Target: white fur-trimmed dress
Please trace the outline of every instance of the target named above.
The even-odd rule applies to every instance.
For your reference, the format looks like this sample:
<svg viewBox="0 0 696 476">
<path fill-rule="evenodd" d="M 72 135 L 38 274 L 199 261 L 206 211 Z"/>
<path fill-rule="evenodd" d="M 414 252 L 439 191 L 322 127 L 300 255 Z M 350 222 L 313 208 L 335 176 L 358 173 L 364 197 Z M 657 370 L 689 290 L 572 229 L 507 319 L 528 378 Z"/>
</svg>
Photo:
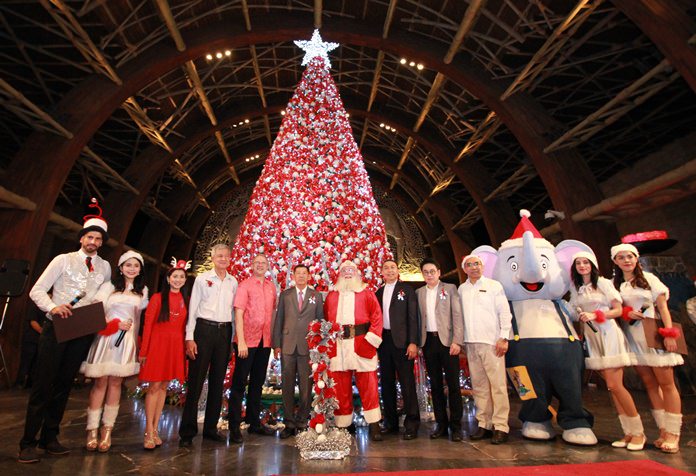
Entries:
<svg viewBox="0 0 696 476">
<path fill-rule="evenodd" d="M 680 354 L 647 347 L 642 321 L 637 321 L 632 325 L 626 322 L 622 322 L 622 328 L 627 338 L 631 351 L 636 355 L 636 365 L 654 367 L 669 367 L 683 364 L 683 359 Z M 630 306 L 635 310 L 646 309 L 642 312 L 646 318 L 654 319 L 656 312 L 654 304 L 659 295 L 663 294 L 669 300 L 669 289 L 653 274 L 649 272 L 643 272 L 651 290 L 631 286 L 630 282 L 623 282 L 620 287 L 620 293 L 624 306 Z"/>
<path fill-rule="evenodd" d="M 113 285 L 111 285 L 111 293 L 104 303 L 107 322 L 116 319 L 123 321 L 131 319 L 133 324 L 126 333 L 119 347 L 114 346 L 120 334 L 120 330 L 110 336 L 105 336 L 97 334 L 86 359 L 81 365 L 80 372 L 91 378 L 110 376 L 125 377 L 138 374 L 140 365 L 138 359 L 137 339 L 140 321 L 141 311 L 147 307 L 148 301 L 148 290 L 144 287 L 142 296 L 131 293 L 114 292 Z"/>
<path fill-rule="evenodd" d="M 583 328 L 589 357 L 585 357 L 585 365 L 587 369 L 598 370 L 635 365 L 636 360 L 635 356 L 631 351 L 626 337 L 615 319 L 607 319 L 602 323 L 592 321 L 598 332 L 593 332 L 587 324 L 583 322 Z M 571 296 L 570 303 L 574 310 L 580 309 L 584 312 L 592 312 L 599 310 L 605 313 L 609 311 L 613 300 L 621 301 L 621 297 L 611 281 L 600 276 L 595 290 L 591 284 L 581 286 L 576 290 L 575 286 L 571 285 Z"/>
</svg>

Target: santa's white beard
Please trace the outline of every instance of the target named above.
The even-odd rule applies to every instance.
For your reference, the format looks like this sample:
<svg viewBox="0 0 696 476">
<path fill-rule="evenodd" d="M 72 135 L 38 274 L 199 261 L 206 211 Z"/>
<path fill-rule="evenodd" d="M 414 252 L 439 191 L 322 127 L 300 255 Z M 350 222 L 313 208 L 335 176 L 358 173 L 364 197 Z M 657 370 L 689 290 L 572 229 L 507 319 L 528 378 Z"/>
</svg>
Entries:
<svg viewBox="0 0 696 476">
<path fill-rule="evenodd" d="M 348 278 L 339 277 L 335 285 L 334 286 L 334 290 L 341 292 L 346 291 L 359 292 L 363 290 L 366 285 L 358 278 L 354 278 L 346 279 Z"/>
</svg>

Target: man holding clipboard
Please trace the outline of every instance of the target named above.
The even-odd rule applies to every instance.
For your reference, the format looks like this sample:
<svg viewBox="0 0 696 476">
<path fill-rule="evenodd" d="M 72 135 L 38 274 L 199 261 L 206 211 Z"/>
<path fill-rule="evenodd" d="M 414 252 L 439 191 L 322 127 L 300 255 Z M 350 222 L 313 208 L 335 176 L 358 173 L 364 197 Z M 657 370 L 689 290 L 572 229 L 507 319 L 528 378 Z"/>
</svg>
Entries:
<svg viewBox="0 0 696 476">
<path fill-rule="evenodd" d="M 73 381 L 91 345 L 94 335 L 89 334 L 59 342 L 56 336 L 54 321 L 70 318 L 73 309 L 100 301 L 98 292 L 103 283 L 111 281 L 111 270 L 109 263 L 98 256 L 97 251 L 108 239 L 107 224 L 95 199 L 90 207 L 98 209 L 99 215 L 87 215 L 82 229 L 79 234 L 80 250 L 56 256 L 41 275 L 29 294 L 31 298 L 41 310 L 47 313 L 47 320 L 44 324 L 39 342 L 35 377 L 28 403 L 24 433 L 20 443 L 20 452 L 17 460 L 21 463 L 35 463 L 39 461 L 36 446 L 55 455 L 67 454 L 70 450 L 58 442 L 59 426 L 63 416 Z"/>
</svg>

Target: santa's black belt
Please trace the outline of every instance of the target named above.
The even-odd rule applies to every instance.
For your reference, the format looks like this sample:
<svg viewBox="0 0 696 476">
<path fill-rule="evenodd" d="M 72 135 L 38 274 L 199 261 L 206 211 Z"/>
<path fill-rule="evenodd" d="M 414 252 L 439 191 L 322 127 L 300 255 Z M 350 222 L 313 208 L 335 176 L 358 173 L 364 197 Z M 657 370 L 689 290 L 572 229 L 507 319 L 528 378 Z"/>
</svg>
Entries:
<svg viewBox="0 0 696 476">
<path fill-rule="evenodd" d="M 367 334 L 370 326 L 369 322 L 364 324 L 352 325 L 343 325 L 343 331 L 342 338 L 347 339 L 353 338 L 362 335 Z"/>
</svg>

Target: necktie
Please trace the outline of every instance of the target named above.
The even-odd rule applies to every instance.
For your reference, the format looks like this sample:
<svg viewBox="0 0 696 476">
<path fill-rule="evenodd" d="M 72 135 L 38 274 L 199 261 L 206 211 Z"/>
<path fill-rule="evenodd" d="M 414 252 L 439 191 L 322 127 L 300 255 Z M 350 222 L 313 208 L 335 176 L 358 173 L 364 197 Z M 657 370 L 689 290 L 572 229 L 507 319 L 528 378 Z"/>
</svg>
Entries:
<svg viewBox="0 0 696 476">
<path fill-rule="evenodd" d="M 94 270 L 92 263 L 92 257 L 87 256 L 85 260 L 85 263 L 87 267 L 89 272 L 93 272 Z"/>
<path fill-rule="evenodd" d="M 301 311 L 303 304 L 303 291 L 299 291 L 298 308 Z"/>
</svg>

